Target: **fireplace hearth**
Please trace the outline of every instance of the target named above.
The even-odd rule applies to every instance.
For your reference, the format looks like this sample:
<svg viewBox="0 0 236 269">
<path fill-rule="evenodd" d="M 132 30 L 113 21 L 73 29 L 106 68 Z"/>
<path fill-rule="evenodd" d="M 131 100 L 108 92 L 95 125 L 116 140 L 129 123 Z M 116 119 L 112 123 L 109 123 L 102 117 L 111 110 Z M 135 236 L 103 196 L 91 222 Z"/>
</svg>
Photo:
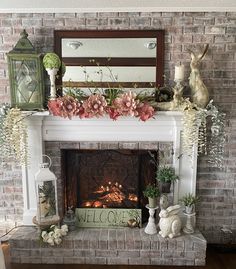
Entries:
<svg viewBox="0 0 236 269">
<path fill-rule="evenodd" d="M 120 265 L 171 265 L 184 266 L 188 265 L 205 266 L 206 250 L 206 241 L 199 231 L 195 231 L 195 233 L 190 235 L 183 234 L 176 238 L 172 239 L 168 238 L 164 239 L 159 234 L 151 235 L 146 235 L 143 228 L 123 228 L 121 229 L 107 228 L 100 229 L 96 228 L 82 228 L 71 232 L 63 238 L 63 242 L 58 247 L 52 247 L 47 244 L 41 244 L 35 227 L 21 227 L 12 236 L 10 240 L 10 254 L 12 263 L 51 264 L 83 264 Z"/>
</svg>

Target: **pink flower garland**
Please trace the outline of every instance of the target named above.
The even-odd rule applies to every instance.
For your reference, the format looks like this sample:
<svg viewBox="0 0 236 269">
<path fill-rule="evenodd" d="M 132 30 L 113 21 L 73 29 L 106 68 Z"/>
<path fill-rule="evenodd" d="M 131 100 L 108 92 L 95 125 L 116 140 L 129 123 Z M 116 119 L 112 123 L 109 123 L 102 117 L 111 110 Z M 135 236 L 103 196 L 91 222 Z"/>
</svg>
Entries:
<svg viewBox="0 0 236 269">
<path fill-rule="evenodd" d="M 89 96 L 84 102 L 80 102 L 72 96 L 65 95 L 54 100 L 50 100 L 48 103 L 49 112 L 53 115 L 71 119 L 74 116 L 78 116 L 81 118 L 103 117 L 107 112 L 112 120 L 117 120 L 119 116 L 132 116 L 139 117 L 141 121 L 145 121 L 153 117 L 155 112 L 154 108 L 146 102 L 145 103 L 141 102 L 136 98 L 136 94 L 130 91 L 131 92 L 124 93 L 119 97 L 114 100 L 111 106 L 108 106 L 105 97 L 100 94 L 94 94 Z"/>
</svg>

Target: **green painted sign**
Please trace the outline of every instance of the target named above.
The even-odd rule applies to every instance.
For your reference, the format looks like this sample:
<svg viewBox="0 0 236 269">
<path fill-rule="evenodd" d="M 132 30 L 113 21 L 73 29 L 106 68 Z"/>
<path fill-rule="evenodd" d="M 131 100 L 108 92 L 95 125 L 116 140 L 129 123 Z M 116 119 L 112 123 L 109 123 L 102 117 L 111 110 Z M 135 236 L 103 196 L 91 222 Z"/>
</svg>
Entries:
<svg viewBox="0 0 236 269">
<path fill-rule="evenodd" d="M 128 209 L 106 208 L 107 209 L 100 208 L 77 208 L 75 212 L 76 216 L 76 225 L 79 227 L 125 227 L 129 226 L 128 223 L 131 219 L 137 222 L 139 227 L 141 227 L 141 209 Z"/>
</svg>

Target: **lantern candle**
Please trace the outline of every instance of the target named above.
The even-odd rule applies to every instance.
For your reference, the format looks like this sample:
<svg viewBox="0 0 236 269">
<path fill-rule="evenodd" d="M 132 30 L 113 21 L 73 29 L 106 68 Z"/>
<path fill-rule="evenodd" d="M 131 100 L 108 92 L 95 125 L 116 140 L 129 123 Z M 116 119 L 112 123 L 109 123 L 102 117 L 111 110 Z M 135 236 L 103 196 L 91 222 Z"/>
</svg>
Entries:
<svg viewBox="0 0 236 269">
<path fill-rule="evenodd" d="M 183 81 L 184 79 L 184 65 L 177 65 L 179 66 L 175 66 L 175 75 L 174 80 L 177 81 Z"/>
</svg>

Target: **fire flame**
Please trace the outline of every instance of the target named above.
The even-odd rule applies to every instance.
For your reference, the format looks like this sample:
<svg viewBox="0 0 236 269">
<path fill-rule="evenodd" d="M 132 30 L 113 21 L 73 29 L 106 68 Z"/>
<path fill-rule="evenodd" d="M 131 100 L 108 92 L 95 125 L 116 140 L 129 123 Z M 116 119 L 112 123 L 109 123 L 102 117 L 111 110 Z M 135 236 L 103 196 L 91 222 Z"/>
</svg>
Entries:
<svg viewBox="0 0 236 269">
<path fill-rule="evenodd" d="M 83 204 L 84 207 L 106 208 L 109 207 L 109 204 L 118 204 L 118 205 L 122 204 L 125 199 L 126 199 L 133 202 L 137 202 L 138 198 L 136 194 L 132 193 L 125 194 L 124 190 L 123 192 L 123 187 L 119 182 L 115 182 L 114 184 L 109 180 L 107 184 L 108 185 L 101 185 L 94 193 L 94 194 L 99 195 L 96 200 L 92 201 L 85 201 Z"/>
</svg>

